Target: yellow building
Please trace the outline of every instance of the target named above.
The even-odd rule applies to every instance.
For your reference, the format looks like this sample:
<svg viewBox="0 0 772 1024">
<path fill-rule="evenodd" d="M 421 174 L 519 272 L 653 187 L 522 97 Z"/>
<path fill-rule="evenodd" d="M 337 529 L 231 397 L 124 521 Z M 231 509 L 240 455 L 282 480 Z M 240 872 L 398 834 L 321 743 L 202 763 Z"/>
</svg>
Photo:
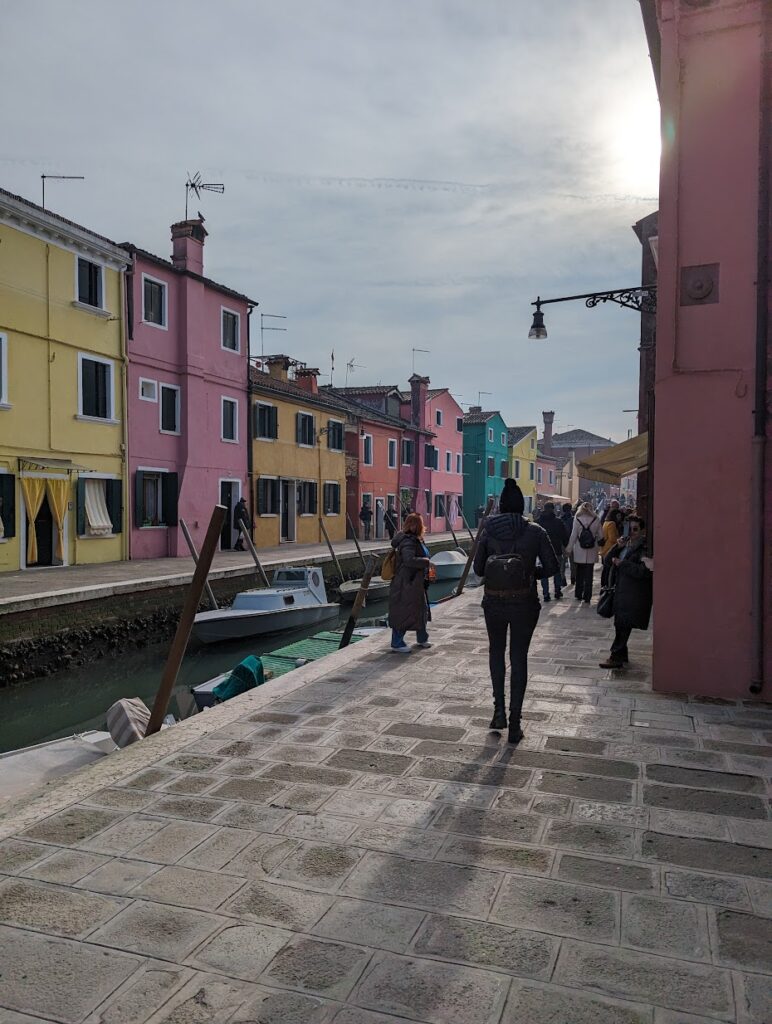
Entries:
<svg viewBox="0 0 772 1024">
<path fill-rule="evenodd" d="M 345 467 L 346 407 L 318 391 L 317 371 L 283 355 L 266 357 L 250 368 L 250 430 L 252 457 L 254 540 L 257 548 L 272 547 L 284 543 L 318 543 L 324 540 L 319 521 L 321 516 L 331 541 L 342 540 L 346 537 L 346 482 Z M 291 367 L 295 378 L 288 378 Z"/>
<path fill-rule="evenodd" d="M 0 571 L 113 561 L 127 558 L 124 499 L 126 456 L 124 306 L 124 273 L 130 255 L 109 240 L 0 189 Z"/>
<path fill-rule="evenodd" d="M 526 513 L 532 513 L 536 504 L 536 469 L 537 447 L 537 426 L 519 426 L 508 428 L 508 444 L 510 475 L 516 482 L 524 495 Z"/>
</svg>

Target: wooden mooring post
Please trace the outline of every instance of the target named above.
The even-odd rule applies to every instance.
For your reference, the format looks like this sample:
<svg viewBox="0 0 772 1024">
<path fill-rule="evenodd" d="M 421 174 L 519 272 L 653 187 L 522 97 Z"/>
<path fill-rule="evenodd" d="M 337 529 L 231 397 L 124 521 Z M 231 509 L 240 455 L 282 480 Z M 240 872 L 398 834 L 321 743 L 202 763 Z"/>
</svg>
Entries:
<svg viewBox="0 0 772 1024">
<path fill-rule="evenodd" d="M 366 561 L 359 543 L 355 527 L 348 513 L 345 515 L 352 532 L 352 537 L 354 541 L 357 551 L 362 562 L 363 569 L 366 569 Z"/>
<path fill-rule="evenodd" d="M 328 533 L 323 521 L 322 517 L 319 517 L 319 522 L 320 528 L 328 547 L 332 559 L 336 567 L 341 584 L 344 580 L 344 575 L 341 565 L 335 552 Z"/>
<path fill-rule="evenodd" d="M 343 635 L 338 649 L 343 649 L 349 645 L 358 617 L 365 602 L 367 591 L 369 587 L 370 581 L 374 573 L 377 562 L 373 556 L 369 556 L 365 568 L 363 577 L 353 605 L 351 613 L 344 629 Z"/>
<path fill-rule="evenodd" d="M 185 519 L 180 517 L 179 523 L 195 566 L 198 566 L 199 556 L 197 550 L 190 534 Z M 213 610 L 218 610 L 218 604 L 209 582 L 207 578 L 205 582 L 205 589 L 211 606 Z"/>
<path fill-rule="evenodd" d="M 477 533 L 472 544 L 463 573 L 455 590 L 453 596 L 460 596 L 464 588 L 478 547 L 480 536 L 486 521 L 492 510 L 494 505 L 494 498 L 489 498 L 485 512 L 479 523 Z"/>
</svg>

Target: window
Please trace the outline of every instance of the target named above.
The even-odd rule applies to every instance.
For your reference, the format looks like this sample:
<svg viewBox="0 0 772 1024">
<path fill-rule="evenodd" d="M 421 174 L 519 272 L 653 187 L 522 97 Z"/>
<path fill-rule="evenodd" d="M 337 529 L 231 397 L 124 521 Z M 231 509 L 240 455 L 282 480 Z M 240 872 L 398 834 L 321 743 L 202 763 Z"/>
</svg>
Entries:
<svg viewBox="0 0 772 1024">
<path fill-rule="evenodd" d="M 441 409 L 437 409 L 435 412 L 435 422 L 437 426 L 443 426 L 443 413 Z"/>
<path fill-rule="evenodd" d="M 488 441 L 493 444 L 494 438 L 494 433 L 493 428 L 489 428 L 488 431 Z"/>
<path fill-rule="evenodd" d="M 462 474 L 462 454 L 457 452 L 456 457 L 456 474 Z"/>
<path fill-rule="evenodd" d="M 542 482 L 542 467 L 537 467 L 536 474 L 537 474 L 536 481 L 539 484 L 543 483 Z"/>
<path fill-rule="evenodd" d="M 165 433 L 180 434 L 180 387 L 161 383 L 160 388 L 160 430 Z"/>
<path fill-rule="evenodd" d="M 394 469 L 397 465 L 397 443 L 396 439 L 390 439 L 388 441 L 388 469 Z"/>
<path fill-rule="evenodd" d="M 279 514 L 279 479 L 271 477 L 259 477 L 257 483 L 257 512 L 258 516 L 274 516 Z M 269 409 L 273 407 L 265 406 L 264 408 Z"/>
<path fill-rule="evenodd" d="M 113 395 L 113 365 L 112 361 L 79 354 L 79 416 L 109 421 L 113 421 L 114 400 Z"/>
<path fill-rule="evenodd" d="M 554 474 L 553 470 L 549 470 L 548 476 L 549 480 L 549 484 L 552 485 L 554 484 Z"/>
<path fill-rule="evenodd" d="M 507 460 L 501 460 L 500 467 L 500 476 L 503 478 L 507 478 L 508 474 L 508 464 Z"/>
<path fill-rule="evenodd" d="M 0 408 L 8 407 L 8 382 L 7 355 L 8 342 L 6 334 L 0 334 Z"/>
<path fill-rule="evenodd" d="M 535 439 L 532 437 L 530 441 L 530 446 L 532 450 L 535 448 Z"/>
<path fill-rule="evenodd" d="M 221 439 L 227 442 L 238 443 L 238 401 L 230 398 L 222 397 L 221 416 L 222 421 L 221 426 Z"/>
<path fill-rule="evenodd" d="M 425 489 L 424 493 L 425 505 L 425 509 L 426 513 L 430 515 L 432 511 L 432 496 L 431 491 Z"/>
<path fill-rule="evenodd" d="M 303 481 L 298 483 L 298 510 L 301 515 L 315 515 L 317 511 L 317 482 Z"/>
<path fill-rule="evenodd" d="M 103 309 L 103 269 L 101 265 L 92 262 L 82 257 L 78 257 L 77 264 L 77 286 L 78 302 L 99 309 Z"/>
<path fill-rule="evenodd" d="M 256 438 L 267 439 L 276 439 L 278 436 L 278 411 L 277 407 L 265 403 L 257 402 L 253 407 L 253 433 Z"/>
<path fill-rule="evenodd" d="M 456 428 L 457 432 L 462 433 L 463 431 L 463 417 L 456 417 Z"/>
<path fill-rule="evenodd" d="M 363 461 L 364 465 L 373 465 L 373 439 L 372 435 L 366 434 L 363 439 Z"/>
<path fill-rule="evenodd" d="M 532 482 L 534 479 L 534 465 L 533 463 L 529 463 L 529 478 Z"/>
<path fill-rule="evenodd" d="M 412 466 L 414 462 L 414 441 L 410 440 L 402 440 L 402 466 Z"/>
<path fill-rule="evenodd" d="M 514 479 L 519 481 L 520 477 L 520 460 L 515 459 L 514 462 Z"/>
<path fill-rule="evenodd" d="M 487 462 L 487 477 L 495 477 L 495 459 L 492 457 L 488 457 Z"/>
<path fill-rule="evenodd" d="M 167 287 L 166 283 L 143 274 L 142 278 L 143 292 L 143 322 L 163 329 L 167 329 Z"/>
<path fill-rule="evenodd" d="M 452 472 L 452 454 L 450 451 L 446 451 L 445 470 L 447 473 Z"/>
<path fill-rule="evenodd" d="M 436 494 L 434 498 L 434 513 L 435 517 L 443 517 L 445 514 L 445 503 L 443 494 Z"/>
<path fill-rule="evenodd" d="M 424 464 L 425 468 L 435 469 L 435 470 L 439 468 L 439 450 L 434 446 L 427 443 L 424 450 Z"/>
<path fill-rule="evenodd" d="M 158 399 L 157 388 L 157 382 L 154 380 L 139 378 L 139 398 L 144 401 L 156 403 Z"/>
<path fill-rule="evenodd" d="M 501 442 L 502 446 L 506 446 L 507 442 L 507 436 L 505 432 L 501 432 Z"/>
<path fill-rule="evenodd" d="M 325 515 L 338 515 L 340 512 L 340 484 L 336 482 L 325 482 L 323 488 L 323 506 Z"/>
<path fill-rule="evenodd" d="M 240 352 L 240 315 L 230 310 L 222 308 L 221 315 L 221 348 L 236 352 Z"/>
<path fill-rule="evenodd" d="M 342 451 L 344 446 L 344 427 L 342 422 L 335 420 L 328 420 L 327 426 L 328 432 L 327 437 L 328 449 L 336 451 Z"/>
<path fill-rule="evenodd" d="M 122 480 L 95 478 L 81 476 L 78 480 L 76 491 L 76 517 L 77 533 L 79 537 L 101 537 L 122 533 Z"/>
<path fill-rule="evenodd" d="M 142 528 L 177 525 L 178 474 L 149 469 L 136 471 L 135 478 L 135 527 Z"/>
<path fill-rule="evenodd" d="M 296 441 L 298 445 L 313 446 L 315 442 L 315 421 L 313 415 L 305 413 L 296 413 Z"/>
</svg>

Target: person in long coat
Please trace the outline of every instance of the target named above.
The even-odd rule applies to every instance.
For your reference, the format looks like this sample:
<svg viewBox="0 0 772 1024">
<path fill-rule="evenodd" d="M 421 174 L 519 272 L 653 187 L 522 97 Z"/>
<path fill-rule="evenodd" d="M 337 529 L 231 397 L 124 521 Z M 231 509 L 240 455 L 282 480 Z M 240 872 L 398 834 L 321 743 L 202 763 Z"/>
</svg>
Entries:
<svg viewBox="0 0 772 1024">
<path fill-rule="evenodd" d="M 411 513 L 405 519 L 402 531 L 398 532 L 390 542 L 396 553 L 396 566 L 389 593 L 389 625 L 392 629 L 391 650 L 400 654 L 411 653 L 404 639 L 405 633 L 410 630 L 416 630 L 418 648 L 431 648 L 427 627 L 430 615 L 425 582 L 430 564 L 428 549 L 423 545 L 424 523 L 420 513 Z"/>
<path fill-rule="evenodd" d="M 568 543 L 569 550 L 572 554 L 575 565 L 575 596 L 577 600 L 582 600 L 586 603 L 590 603 L 592 596 L 594 566 L 598 558 L 598 547 L 602 532 L 600 521 L 589 502 L 584 502 L 577 511 Z M 583 528 L 587 528 L 595 539 L 591 547 L 587 548 L 581 546 L 580 539 Z"/>
<path fill-rule="evenodd" d="M 614 586 L 614 614 L 615 636 L 608 659 L 599 664 L 604 668 L 622 668 L 629 662 L 628 641 L 633 629 L 647 629 L 649 624 L 653 597 L 653 575 L 645 555 L 645 522 L 638 516 L 629 519 L 630 535 L 628 540 L 619 544 L 612 556 L 613 571 L 611 581 Z"/>
<path fill-rule="evenodd" d="M 599 549 L 599 553 L 602 563 L 601 588 L 607 587 L 612 567 L 611 559 L 607 557 L 616 546 L 623 530 L 624 513 L 618 508 L 610 510 L 602 526 L 602 543 Z"/>
</svg>

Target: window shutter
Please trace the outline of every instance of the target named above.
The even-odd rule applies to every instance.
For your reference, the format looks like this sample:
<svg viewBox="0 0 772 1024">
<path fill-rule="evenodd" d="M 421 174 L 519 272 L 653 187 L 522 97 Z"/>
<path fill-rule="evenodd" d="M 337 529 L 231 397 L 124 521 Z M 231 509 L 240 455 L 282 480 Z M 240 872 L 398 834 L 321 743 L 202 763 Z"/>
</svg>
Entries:
<svg viewBox="0 0 772 1024">
<path fill-rule="evenodd" d="M 332 433 L 335 428 L 335 426 L 332 421 L 328 419 L 327 422 L 327 445 L 328 449 L 332 447 L 333 437 L 333 433 Z"/>
<path fill-rule="evenodd" d="M 76 528 L 77 536 L 84 536 L 86 532 L 85 499 L 85 495 L 86 483 L 85 479 L 78 478 L 76 486 Z"/>
<path fill-rule="evenodd" d="M 252 430 L 252 438 L 256 438 L 259 437 L 259 405 L 255 402 L 252 406 L 251 426 Z"/>
<path fill-rule="evenodd" d="M 10 539 L 16 535 L 15 479 L 13 474 L 0 474 L 0 515 L 2 519 L 5 538 Z"/>
<path fill-rule="evenodd" d="M 135 515 L 134 524 L 135 528 L 142 527 L 144 520 L 143 494 L 144 484 L 144 473 L 141 471 L 136 471 L 135 476 Z"/>
<path fill-rule="evenodd" d="M 300 413 L 296 413 L 296 441 L 298 444 L 302 443 L 302 416 Z"/>
<path fill-rule="evenodd" d="M 257 494 L 258 514 L 264 514 L 268 511 L 266 498 L 266 494 L 268 481 L 262 478 L 258 478 Z"/>
<path fill-rule="evenodd" d="M 278 408 L 274 406 L 270 408 L 270 436 L 275 439 L 278 438 Z"/>
<path fill-rule="evenodd" d="M 163 521 L 166 526 L 176 526 L 178 522 L 178 473 L 161 473 Z"/>
<path fill-rule="evenodd" d="M 122 480 L 105 480 L 106 488 L 106 499 L 107 509 L 111 519 L 113 532 L 115 535 L 122 532 Z"/>
<path fill-rule="evenodd" d="M 318 509 L 317 490 L 317 484 L 314 482 L 309 485 L 310 493 L 310 510 L 312 514 L 316 514 Z"/>
</svg>

